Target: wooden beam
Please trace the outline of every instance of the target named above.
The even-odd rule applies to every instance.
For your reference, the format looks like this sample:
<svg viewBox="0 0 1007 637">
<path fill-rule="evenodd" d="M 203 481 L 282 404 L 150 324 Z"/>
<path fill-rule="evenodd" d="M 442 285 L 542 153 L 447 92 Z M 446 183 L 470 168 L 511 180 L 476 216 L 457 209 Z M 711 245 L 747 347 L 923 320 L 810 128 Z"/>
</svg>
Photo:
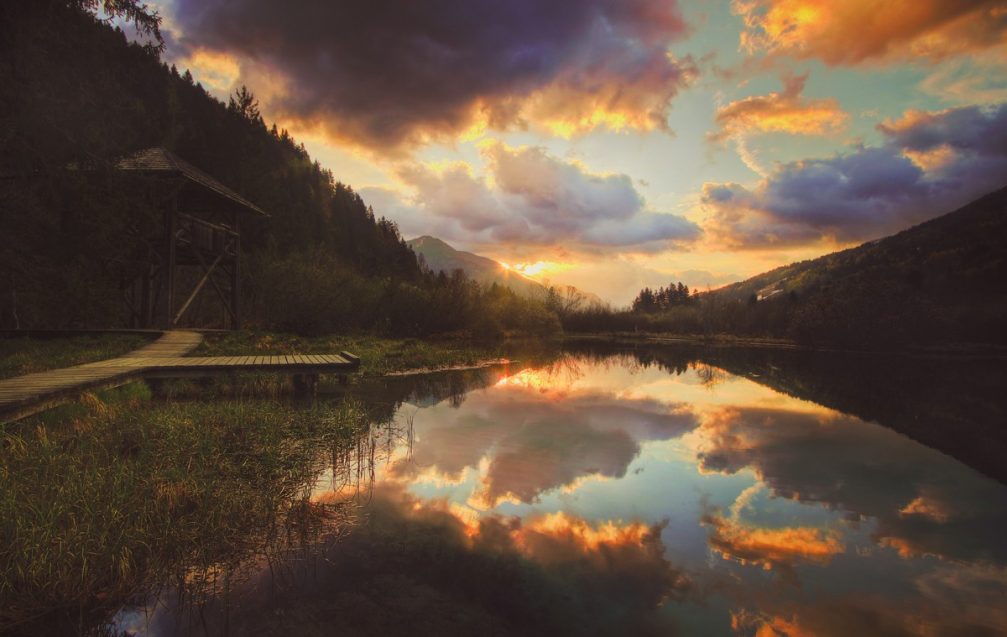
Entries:
<svg viewBox="0 0 1007 637">
<path fill-rule="evenodd" d="M 167 211 L 166 229 L 167 237 L 167 266 L 164 275 L 166 287 L 166 308 L 162 319 L 165 326 L 171 321 L 171 317 L 174 310 L 174 292 L 175 282 L 177 231 L 177 196 L 172 201 Z"/>
<path fill-rule="evenodd" d="M 144 328 L 148 328 L 152 326 L 153 320 L 153 287 L 152 283 L 154 275 L 154 267 L 153 263 L 148 263 L 142 278 L 142 292 L 141 290 L 142 300 L 140 326 Z"/>
<path fill-rule="evenodd" d="M 189 214 L 180 213 L 180 217 L 193 223 L 207 227 L 214 230 L 234 236 L 238 233 L 233 229 L 223 225 L 213 223 Z"/>
<path fill-rule="evenodd" d="M 227 297 L 220 288 L 216 281 L 212 277 L 208 280 L 214 288 L 218 295 L 224 308 L 231 317 L 232 321 L 234 320 L 234 314 L 232 309 L 229 305 Z M 207 265 L 197 249 L 192 251 L 194 255 L 205 272 L 208 273 L 211 268 L 216 266 L 221 260 L 226 255 L 222 253 L 218 256 L 212 267 Z"/>
<path fill-rule="evenodd" d="M 231 268 L 231 305 L 230 303 L 231 325 L 232 329 L 237 330 L 241 329 L 240 276 L 241 245 L 240 242 L 240 214 L 236 211 L 232 211 L 233 216 L 232 221 L 235 231 L 234 246 L 235 255 Z"/>
<path fill-rule="evenodd" d="M 220 254 L 209 267 L 205 272 L 203 276 L 195 288 L 172 320 L 172 325 L 176 325 L 187 309 L 210 278 L 213 271 L 223 258 L 224 254 Z M 201 264 L 202 259 L 200 258 Z"/>
</svg>

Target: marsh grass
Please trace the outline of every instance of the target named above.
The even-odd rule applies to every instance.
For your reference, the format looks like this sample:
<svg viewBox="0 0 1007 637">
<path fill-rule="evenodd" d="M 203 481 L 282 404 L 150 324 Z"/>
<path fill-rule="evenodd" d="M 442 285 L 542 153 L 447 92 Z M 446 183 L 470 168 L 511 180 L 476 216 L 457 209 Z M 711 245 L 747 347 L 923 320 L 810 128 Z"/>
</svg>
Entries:
<svg viewBox="0 0 1007 637">
<path fill-rule="evenodd" d="M 82 364 L 116 357 L 143 346 L 149 341 L 151 337 L 140 334 L 109 334 L 47 339 L 17 337 L 0 339 L 0 378 L 8 378 L 36 372 Z"/>
<path fill-rule="evenodd" d="M 298 409 L 271 402 L 230 400 L 210 403 L 155 402 L 142 384 L 136 384 L 100 395 L 88 394 L 80 401 L 0 429 L 0 632 L 84 632 L 81 627 L 100 625 L 129 599 L 148 594 L 170 574 L 181 583 L 204 585 L 285 535 L 287 539 L 303 537 L 337 514 L 333 509 L 310 502 L 310 489 L 319 474 L 354 446 L 364 426 L 356 406 L 349 404 Z"/>
</svg>

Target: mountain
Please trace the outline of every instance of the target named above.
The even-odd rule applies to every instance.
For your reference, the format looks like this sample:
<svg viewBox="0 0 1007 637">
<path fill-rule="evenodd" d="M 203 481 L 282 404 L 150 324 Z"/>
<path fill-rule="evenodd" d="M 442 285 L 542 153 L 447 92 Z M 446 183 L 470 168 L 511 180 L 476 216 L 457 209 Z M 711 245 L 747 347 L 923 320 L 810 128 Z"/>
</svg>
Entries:
<svg viewBox="0 0 1007 637">
<path fill-rule="evenodd" d="M 437 238 L 425 235 L 406 242 L 433 272 L 442 271 L 449 274 L 457 269 L 464 271 L 470 278 L 483 285 L 497 284 L 506 287 L 519 294 L 535 298 L 544 298 L 547 293 L 545 286 L 512 270 L 508 270 L 495 260 L 468 252 L 457 250 L 445 242 Z"/>
<path fill-rule="evenodd" d="M 896 346 L 909 343 L 962 342 L 1007 343 L 1007 250 L 1007 187 L 989 194 L 957 210 L 893 235 L 833 254 L 784 266 L 704 295 L 722 331 L 793 337 L 806 342 L 851 346 Z"/>
</svg>

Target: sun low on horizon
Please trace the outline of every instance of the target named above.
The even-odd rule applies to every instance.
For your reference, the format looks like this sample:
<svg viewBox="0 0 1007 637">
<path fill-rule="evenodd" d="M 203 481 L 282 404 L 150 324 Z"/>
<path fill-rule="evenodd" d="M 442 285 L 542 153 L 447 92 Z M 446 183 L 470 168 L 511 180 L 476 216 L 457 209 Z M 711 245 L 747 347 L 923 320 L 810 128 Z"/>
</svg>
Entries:
<svg viewBox="0 0 1007 637">
<path fill-rule="evenodd" d="M 152 3 L 163 17 L 166 61 L 188 71 L 210 92 L 224 100 L 244 85 L 254 93 L 265 121 L 287 130 L 341 181 L 351 185 L 378 214 L 394 221 L 405 238 L 431 234 L 457 248 L 485 256 L 526 277 L 580 288 L 616 305 L 626 305 L 642 287 L 681 281 L 693 288 L 715 288 L 774 268 L 889 235 L 951 210 L 1004 185 L 1007 159 L 1007 2 L 937 0 L 849 1 L 801 0 L 556 0 L 318 3 L 290 6 L 265 0 L 162 0 Z"/>
</svg>

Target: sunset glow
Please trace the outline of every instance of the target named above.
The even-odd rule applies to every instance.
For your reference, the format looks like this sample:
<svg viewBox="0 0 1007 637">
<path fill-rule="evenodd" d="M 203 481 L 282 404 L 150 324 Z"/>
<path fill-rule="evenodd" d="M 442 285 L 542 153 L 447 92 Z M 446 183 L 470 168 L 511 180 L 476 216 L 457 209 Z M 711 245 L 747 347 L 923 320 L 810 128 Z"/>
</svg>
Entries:
<svg viewBox="0 0 1007 637">
<path fill-rule="evenodd" d="M 59 0 L 0 3 L 0 518 L 0 635 L 538 635 L 760 637 L 1007 635 L 1007 427 L 1007 284 L 1007 0 L 315 0 Z"/>
<path fill-rule="evenodd" d="M 521 263 L 509 264 L 505 262 L 500 262 L 504 269 L 516 272 L 524 276 L 532 278 L 543 278 L 550 275 L 566 271 L 576 267 L 575 265 L 566 263 L 559 263 L 543 261 L 537 261 L 532 263 Z"/>
<path fill-rule="evenodd" d="M 304 42 L 281 29 L 268 8 L 243 17 L 285 46 L 263 52 L 215 26 L 236 18 L 237 6 L 214 2 L 197 12 L 189 0 L 163 0 L 162 10 L 178 38 L 212 38 L 216 44 L 172 53 L 213 91 L 226 96 L 240 82 L 253 82 L 266 117 L 283 121 L 295 135 L 310 134 L 309 148 L 374 203 L 375 212 L 393 219 L 406 237 L 432 234 L 459 249 L 495 256 L 510 271 L 558 285 L 573 285 L 617 304 L 627 304 L 636 290 L 679 280 L 698 288 L 735 281 L 798 259 L 823 254 L 891 233 L 950 209 L 1000 184 L 979 170 L 946 195 L 905 200 L 904 190 L 870 194 L 842 186 L 869 163 L 871 172 L 900 171 L 908 159 L 919 171 L 910 177 L 916 189 L 936 188 L 984 151 L 951 142 L 920 149 L 909 139 L 965 107 L 994 108 L 1003 97 L 1007 47 L 1000 24 L 1007 8 L 1003 2 L 956 3 L 945 0 L 878 4 L 866 0 L 839 4 L 812 0 L 723 0 L 713 3 L 647 1 L 614 8 L 592 2 L 572 7 L 562 22 L 592 25 L 575 34 L 563 31 L 546 12 L 528 12 L 535 36 L 509 22 L 522 14 L 499 9 L 497 20 L 512 27 L 504 39 L 485 49 L 477 43 L 483 24 L 446 21 L 435 30 L 450 43 L 461 32 L 474 36 L 464 57 L 431 59 L 422 74 L 432 89 L 418 106 L 399 92 L 415 79 L 397 73 L 418 63 L 396 51 L 378 51 L 391 71 L 380 83 L 356 77 L 357 69 L 313 62 L 354 57 L 340 42 L 356 40 L 357 32 Z M 549 63 L 493 75 L 528 50 L 550 51 Z M 422 42 L 438 20 L 426 15 L 395 37 Z M 384 33 L 380 15 L 368 15 L 357 31 Z M 358 104 L 344 81 L 372 92 Z M 876 207 L 875 215 L 853 215 L 857 207 Z M 480 78 L 479 82 L 452 84 L 454 76 Z"/>
</svg>

